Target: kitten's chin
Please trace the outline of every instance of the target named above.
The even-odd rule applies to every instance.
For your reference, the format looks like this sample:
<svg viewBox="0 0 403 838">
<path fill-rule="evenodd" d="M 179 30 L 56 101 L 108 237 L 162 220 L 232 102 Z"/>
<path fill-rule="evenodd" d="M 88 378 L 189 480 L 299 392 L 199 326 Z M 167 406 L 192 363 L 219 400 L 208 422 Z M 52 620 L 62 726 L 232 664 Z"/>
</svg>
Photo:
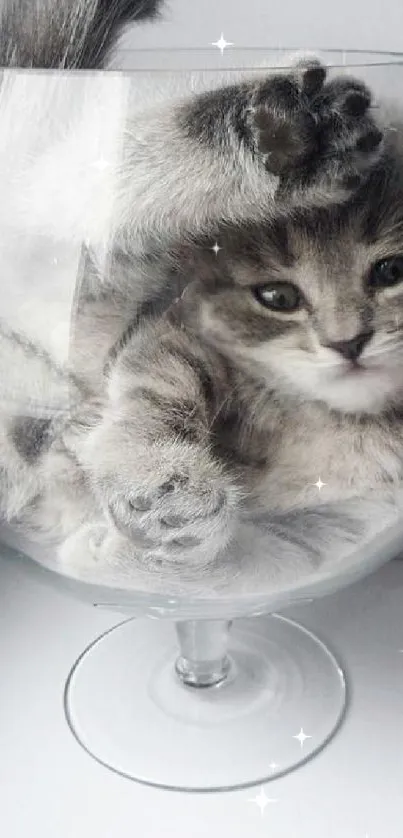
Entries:
<svg viewBox="0 0 403 838">
<path fill-rule="evenodd" d="M 320 371 L 315 374 L 302 376 L 298 382 L 298 389 L 303 391 L 306 396 L 316 401 L 323 401 L 332 409 L 348 413 L 357 413 L 378 414 L 388 407 L 401 401 L 403 394 L 403 379 L 397 380 L 397 371 L 367 369 L 353 373 L 338 374 L 331 378 Z"/>
</svg>

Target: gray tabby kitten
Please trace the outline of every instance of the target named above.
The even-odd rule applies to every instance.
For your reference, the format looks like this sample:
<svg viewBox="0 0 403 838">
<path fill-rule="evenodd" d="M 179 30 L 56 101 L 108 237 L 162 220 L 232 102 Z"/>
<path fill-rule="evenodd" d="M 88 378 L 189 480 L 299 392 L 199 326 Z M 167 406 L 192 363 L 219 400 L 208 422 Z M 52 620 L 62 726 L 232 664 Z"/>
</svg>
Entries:
<svg viewBox="0 0 403 838">
<path fill-rule="evenodd" d="M 100 276 L 96 261 L 84 249 L 82 282 L 77 299 L 69 374 L 77 403 L 68 423 L 30 417 L 5 417 L 1 443 L 3 515 L 32 536 L 57 542 L 59 559 L 69 568 L 87 566 L 91 555 L 103 561 L 120 561 L 129 574 L 134 562 L 148 571 L 170 568 L 180 581 L 210 578 L 227 582 L 253 541 L 255 558 L 273 554 L 272 568 L 285 559 L 293 569 L 309 553 L 315 563 L 361 541 L 366 531 L 376 532 L 396 514 L 392 488 L 401 481 L 399 409 L 403 391 L 399 334 L 392 323 L 399 292 L 399 215 L 400 153 L 389 141 L 385 145 L 370 112 L 371 95 L 361 82 L 344 77 L 327 82 L 321 64 L 311 62 L 292 73 L 280 72 L 262 80 L 252 79 L 177 100 L 136 120 L 136 137 L 127 149 L 115 236 L 107 273 Z M 0 24 L 0 55 L 4 63 L 35 67 L 80 68 L 102 66 L 123 22 L 157 12 L 158 2 L 49 2 L 34 0 L 27 22 L 25 3 L 13 3 Z M 314 484 L 320 474 L 327 484 L 320 496 Z M 216 255 L 210 250 L 216 237 L 222 249 Z"/>
</svg>

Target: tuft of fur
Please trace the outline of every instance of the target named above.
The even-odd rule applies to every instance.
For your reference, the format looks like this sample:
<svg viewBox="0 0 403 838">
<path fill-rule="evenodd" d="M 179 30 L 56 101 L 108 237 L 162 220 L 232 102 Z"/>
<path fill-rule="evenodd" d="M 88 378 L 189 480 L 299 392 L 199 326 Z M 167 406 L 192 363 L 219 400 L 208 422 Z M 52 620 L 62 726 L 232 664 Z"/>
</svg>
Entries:
<svg viewBox="0 0 403 838">
<path fill-rule="evenodd" d="M 156 18 L 160 13 L 163 0 L 61 0 L 5 0 L 0 16 L 0 66 L 5 67 L 48 69 L 98 69 L 105 66 L 124 26 L 133 22 Z"/>
</svg>

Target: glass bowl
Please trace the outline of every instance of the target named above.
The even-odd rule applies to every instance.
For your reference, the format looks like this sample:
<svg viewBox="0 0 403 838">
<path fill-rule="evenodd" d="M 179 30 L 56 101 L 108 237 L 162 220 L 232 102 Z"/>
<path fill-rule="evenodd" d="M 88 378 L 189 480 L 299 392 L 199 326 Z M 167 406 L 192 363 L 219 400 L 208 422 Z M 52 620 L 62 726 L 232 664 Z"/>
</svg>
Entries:
<svg viewBox="0 0 403 838">
<path fill-rule="evenodd" d="M 287 561 L 287 552 L 277 553 L 262 522 L 242 518 L 235 547 L 228 548 L 216 575 L 188 576 L 125 561 L 95 561 L 90 550 L 77 541 L 77 561 L 62 562 L 53 544 L 47 546 L 6 521 L 1 526 L 2 542 L 10 548 L 4 559 L 20 563 L 27 572 L 96 607 L 120 612 L 127 618 L 85 650 L 66 675 L 65 708 L 67 722 L 80 745 L 104 766 L 125 777 L 160 787 L 198 791 L 224 790 L 261 783 L 296 768 L 323 748 L 339 728 L 346 710 L 347 692 L 345 676 L 335 654 L 307 629 L 276 613 L 290 605 L 330 594 L 370 573 L 399 553 L 403 531 L 403 517 L 396 507 L 379 527 L 365 512 L 360 544 L 317 565 L 307 550 L 297 565 Z M 4 71 L 2 80 L 3 136 L 1 147 L 9 164 L 1 169 L 3 208 L 0 212 L 3 244 L 0 255 L 4 282 L 1 404 L 7 416 L 69 417 L 72 393 L 59 371 L 69 360 L 78 289 L 83 280 L 83 248 L 96 247 L 107 261 L 109 237 L 118 234 L 114 226 L 115 184 L 110 162 L 123 160 L 122 136 L 130 119 L 135 136 L 137 115 L 164 101 L 173 82 L 193 91 L 235 81 L 246 72 L 260 77 L 280 64 L 291 50 L 227 48 L 222 55 L 219 50 L 140 50 L 123 54 L 124 72 L 64 72 Z M 401 98 L 403 79 L 403 54 L 327 51 L 318 54 L 333 74 L 351 73 L 367 83 L 377 97 Z M 46 382 L 32 372 L 30 387 L 17 371 L 28 365 L 27 347 L 38 344 L 58 362 Z M 31 127 L 23 144 L 19 139 L 25 119 Z M 43 148 L 48 153 L 46 173 L 41 166 Z M 91 524 L 80 533 L 89 542 Z M 10 340 L 17 333 L 24 333 L 24 342 Z"/>
</svg>

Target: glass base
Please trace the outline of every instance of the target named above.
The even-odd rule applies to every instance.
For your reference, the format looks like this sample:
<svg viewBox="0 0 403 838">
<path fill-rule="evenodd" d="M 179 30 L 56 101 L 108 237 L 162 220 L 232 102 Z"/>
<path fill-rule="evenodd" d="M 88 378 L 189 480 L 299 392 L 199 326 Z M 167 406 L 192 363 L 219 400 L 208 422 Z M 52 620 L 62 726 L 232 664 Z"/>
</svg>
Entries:
<svg viewBox="0 0 403 838">
<path fill-rule="evenodd" d="M 178 655 L 174 625 L 162 620 L 129 620 L 112 629 L 89 646 L 74 665 L 67 682 L 65 694 L 66 717 L 76 739 L 93 758 L 118 774 L 140 782 L 169 789 L 196 791 L 226 790 L 260 784 L 290 771 L 308 760 L 322 749 L 338 729 L 346 708 L 346 690 L 344 674 L 334 656 L 318 638 L 297 623 L 277 615 L 236 621 L 229 636 L 227 677 L 215 686 L 196 688 L 182 683 L 175 666 Z"/>
</svg>

